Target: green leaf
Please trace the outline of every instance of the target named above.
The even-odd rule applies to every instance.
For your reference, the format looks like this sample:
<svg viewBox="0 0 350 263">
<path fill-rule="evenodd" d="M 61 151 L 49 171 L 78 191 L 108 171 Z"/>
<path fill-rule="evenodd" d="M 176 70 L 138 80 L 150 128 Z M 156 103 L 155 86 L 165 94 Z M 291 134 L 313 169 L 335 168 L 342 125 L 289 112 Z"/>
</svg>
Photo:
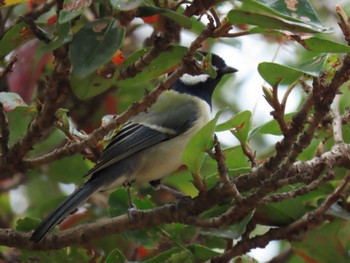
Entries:
<svg viewBox="0 0 350 263">
<path fill-rule="evenodd" d="M 315 52 L 332 53 L 349 53 L 350 51 L 350 46 L 339 43 L 329 40 L 317 37 L 305 37 L 298 41 L 305 49 Z M 299 37 L 301 36 L 296 36 Z"/>
<path fill-rule="evenodd" d="M 48 44 L 41 42 L 39 48 L 37 52 L 39 57 L 43 55 L 48 52 L 58 48 L 71 41 L 73 37 L 71 31 L 71 27 L 69 23 L 64 23 L 66 24 L 62 24 L 58 25 L 56 34 Z"/>
<path fill-rule="evenodd" d="M 237 239 L 241 237 L 241 236 L 245 231 L 247 225 L 250 221 L 255 213 L 251 212 L 246 216 L 241 220 L 241 221 L 226 228 L 218 230 L 204 231 L 201 232 L 201 234 L 209 236 L 213 236 L 226 239 Z"/>
<path fill-rule="evenodd" d="M 246 169 L 250 170 L 251 168 L 249 165 L 247 156 L 243 153 L 242 148 L 239 144 L 238 146 L 236 146 L 224 149 L 224 153 L 226 157 L 226 164 L 227 168 L 231 170 L 234 169 L 242 169 L 246 170 Z M 217 163 L 214 159 L 209 159 L 209 160 L 205 162 L 215 167 L 217 167 Z"/>
<path fill-rule="evenodd" d="M 125 214 L 129 207 L 128 196 L 128 195 L 127 191 L 123 188 L 119 188 L 111 193 L 108 200 L 109 209 L 109 213 L 111 217 L 115 217 L 120 215 Z"/>
<path fill-rule="evenodd" d="M 249 138 L 251 138 L 255 136 L 257 134 L 267 134 L 278 135 L 282 135 L 282 133 L 279 126 L 277 121 L 273 119 L 273 120 L 270 121 L 266 123 L 256 127 L 252 129 L 249 135 Z M 295 115 L 295 112 L 294 112 L 283 115 L 286 122 L 290 121 L 293 115 Z"/>
<path fill-rule="evenodd" d="M 123 253 L 118 249 L 115 249 L 111 251 L 104 262 L 105 263 L 123 263 L 127 262 L 127 260 Z"/>
<path fill-rule="evenodd" d="M 111 5 L 115 8 L 122 11 L 128 11 L 136 8 L 144 1 L 140 0 L 110 0 Z"/>
<path fill-rule="evenodd" d="M 118 21 L 110 18 L 103 18 L 105 19 L 100 19 L 86 25 L 81 29 L 78 32 L 74 38 L 69 51 L 69 55 L 73 66 L 73 76 L 81 79 L 87 76 L 104 64 L 108 62 L 119 48 L 123 40 L 125 32 L 124 28 L 118 26 Z"/>
<path fill-rule="evenodd" d="M 237 10 L 231 10 L 227 15 L 229 22 L 233 24 L 243 24 L 241 23 L 248 24 L 258 26 L 263 28 L 279 30 L 285 30 L 293 32 L 319 33 L 325 31 L 324 28 L 319 28 L 312 25 L 294 21 L 290 21 L 285 19 L 268 15 L 258 13 L 249 11 Z"/>
<path fill-rule="evenodd" d="M 165 52 L 163 52 L 158 56 L 148 65 L 140 72 L 134 77 L 123 80 L 116 82 L 117 87 L 124 87 L 128 88 L 134 86 L 144 83 L 156 78 L 165 73 L 170 69 L 180 63 L 183 56 L 187 51 L 187 48 L 182 46 L 175 45 Z M 128 65 L 130 65 L 146 53 L 146 49 L 141 49 L 127 58 L 125 62 L 122 64 L 121 71 Z"/>
<path fill-rule="evenodd" d="M 72 89 L 74 93 L 79 99 L 84 100 L 94 97 L 115 86 L 116 80 L 115 81 L 115 76 L 113 75 L 108 78 L 102 76 L 98 73 L 96 72 L 92 72 L 91 74 L 81 79 L 72 75 L 71 82 Z"/>
<path fill-rule="evenodd" d="M 144 263 L 163 263 L 174 254 L 179 253 L 181 251 L 179 247 L 178 249 L 177 247 L 165 251 L 161 253 L 160 253 L 153 257 L 144 261 Z"/>
<path fill-rule="evenodd" d="M 23 22 L 21 22 L 14 26 L 9 29 L 1 39 L 0 44 L 0 57 L 1 57 L 5 56 L 18 47 L 28 41 L 34 38 L 34 36 L 31 31 L 29 27 Z"/>
<path fill-rule="evenodd" d="M 306 233 L 302 241 L 296 242 L 291 243 L 293 251 L 298 255 L 304 259 L 308 259 L 308 262 L 331 262 L 344 263 L 349 262 L 349 258 L 345 249 L 344 244 L 348 238 L 348 234 L 345 240 L 340 239 L 343 229 L 347 225 L 341 220 L 332 220 L 331 222 L 323 224 L 322 226 L 311 230 Z"/>
<path fill-rule="evenodd" d="M 279 16 L 288 20 L 297 21 L 297 22 L 310 24 L 323 31 L 324 32 L 329 31 L 329 28 L 323 26 L 317 14 L 308 0 L 289 1 L 282 1 L 260 0 L 245 0 L 243 4 L 247 4 L 251 5 L 253 10 L 259 10 L 270 13 L 275 16 Z"/>
<path fill-rule="evenodd" d="M 93 1 L 89 0 L 81 0 L 77 1 L 73 0 L 65 0 L 64 3 L 63 10 L 60 11 L 58 19 L 58 23 L 61 24 L 68 22 L 80 15 L 90 6 Z"/>
<path fill-rule="evenodd" d="M 74 154 L 68 158 L 64 158 L 60 160 L 55 161 L 50 164 L 49 169 L 50 179 L 53 181 L 65 183 L 74 183 L 79 184 L 82 182 L 81 175 L 86 173 L 87 172 L 89 168 L 86 162 L 83 161 L 82 156 L 78 154 Z"/>
<path fill-rule="evenodd" d="M 268 225 L 284 226 L 298 219 L 304 215 L 308 211 L 303 202 L 301 197 L 297 197 L 297 198 L 285 200 L 277 203 L 272 203 L 267 205 L 263 205 L 257 208 L 256 212 L 256 216 Z M 289 190 L 293 190 L 293 187 L 289 187 L 288 191 Z"/>
<path fill-rule="evenodd" d="M 34 229 L 39 225 L 40 221 L 39 219 L 35 219 L 27 217 L 25 217 L 25 218 L 17 220 L 16 225 L 16 230 L 26 232 L 28 232 Z"/>
<path fill-rule="evenodd" d="M 156 7 L 148 6 L 142 6 L 138 8 L 139 10 L 139 15 L 140 17 L 144 17 L 151 16 L 156 14 L 160 14 L 170 19 L 171 19 L 183 27 L 189 30 L 192 26 L 192 19 L 181 14 L 168 9 L 164 9 Z"/>
<path fill-rule="evenodd" d="M 280 83 L 283 84 L 290 84 L 297 80 L 301 76 L 305 74 L 311 76 L 318 77 L 322 71 L 325 65 L 327 59 L 327 55 L 323 55 L 313 58 L 313 59 L 302 64 L 298 68 L 286 66 L 279 64 L 271 62 L 263 62 L 259 64 L 258 69 L 259 73 L 264 79 L 266 81 L 272 86 L 274 86 Z"/>
<path fill-rule="evenodd" d="M 175 253 L 171 254 L 169 258 L 164 261 L 164 263 L 176 263 L 180 262 L 185 263 L 192 263 L 193 261 L 193 257 L 190 252 L 186 250 L 183 250 L 178 253 Z"/>
<path fill-rule="evenodd" d="M 200 130 L 188 144 L 183 155 L 183 163 L 187 165 L 188 169 L 194 174 L 198 174 L 204 159 L 205 151 L 213 147 L 213 135 L 217 121 L 223 111 L 219 111 L 216 115 L 214 119 L 213 119 Z"/>
<path fill-rule="evenodd" d="M 28 108 L 27 104 L 23 101 L 23 100 L 17 93 L 9 92 L 0 92 L 0 104 L 1 102 L 3 106 L 5 111 L 8 112 L 12 111 L 19 107 L 23 107 Z"/>
<path fill-rule="evenodd" d="M 115 217 L 126 213 L 130 207 L 129 206 L 129 200 L 128 193 L 125 188 L 120 188 L 110 194 L 108 202 L 109 206 L 109 213 L 111 217 Z M 131 199 L 132 199 L 132 203 L 136 206 L 137 209 L 144 210 L 151 209 L 154 207 L 151 201 L 149 196 L 146 197 L 141 199 L 136 198 L 132 196 Z"/>
<path fill-rule="evenodd" d="M 219 255 L 219 253 L 205 246 L 198 244 L 195 244 L 188 246 L 189 251 L 190 250 L 196 261 L 194 262 L 205 262 L 209 261 L 212 257 Z"/>
<path fill-rule="evenodd" d="M 248 134 L 250 127 L 251 119 L 251 115 L 252 115 L 250 111 L 244 111 L 239 113 L 229 120 L 217 126 L 215 130 L 218 131 L 223 131 L 230 130 L 235 137 L 242 143 L 246 142 L 248 138 Z"/>
</svg>

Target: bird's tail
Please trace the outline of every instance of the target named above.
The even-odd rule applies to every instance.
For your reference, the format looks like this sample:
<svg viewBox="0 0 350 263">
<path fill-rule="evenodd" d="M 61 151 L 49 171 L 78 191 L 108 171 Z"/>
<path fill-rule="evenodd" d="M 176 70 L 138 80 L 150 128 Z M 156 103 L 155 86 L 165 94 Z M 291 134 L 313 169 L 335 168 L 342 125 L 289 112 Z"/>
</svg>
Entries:
<svg viewBox="0 0 350 263">
<path fill-rule="evenodd" d="M 43 221 L 40 224 L 35 230 L 32 235 L 30 239 L 35 242 L 39 242 L 46 234 L 50 230 L 71 213 L 81 204 L 91 196 L 95 192 L 100 188 L 100 184 L 97 184 L 96 181 L 89 181 L 82 185 L 74 192 L 62 203 L 61 203 L 57 209 L 56 209 Z"/>
</svg>

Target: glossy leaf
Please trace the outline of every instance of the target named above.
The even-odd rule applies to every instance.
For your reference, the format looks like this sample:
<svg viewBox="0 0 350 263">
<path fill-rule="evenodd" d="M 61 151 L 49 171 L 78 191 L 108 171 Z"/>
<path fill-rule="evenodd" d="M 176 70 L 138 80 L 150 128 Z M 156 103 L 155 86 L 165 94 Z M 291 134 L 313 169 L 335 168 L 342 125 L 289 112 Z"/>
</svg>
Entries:
<svg viewBox="0 0 350 263">
<path fill-rule="evenodd" d="M 183 155 L 183 163 L 187 165 L 188 169 L 194 174 L 198 174 L 203 162 L 206 150 L 213 148 L 213 136 L 216 124 L 218 119 L 223 111 L 219 111 L 216 115 L 214 119 L 213 119 L 200 130 L 195 136 L 188 144 Z"/>
<path fill-rule="evenodd" d="M 84 175 L 88 170 L 90 168 L 80 155 L 76 154 L 71 156 L 69 157 L 71 158 L 65 158 L 59 161 L 52 162 L 52 163 L 49 168 L 48 172 L 50 173 L 50 179 L 57 182 L 64 183 L 74 183 L 78 184 L 82 183 L 82 175 Z M 73 161 L 74 165 L 71 165 Z"/>
<path fill-rule="evenodd" d="M 241 23 L 258 26 L 264 28 L 279 30 L 285 30 L 293 32 L 317 33 L 323 32 L 324 30 L 323 28 L 319 28 L 312 25 L 307 24 L 299 22 L 287 20 L 286 19 L 272 16 L 258 13 L 250 11 L 236 10 L 231 10 L 227 16 L 230 23 L 235 24 L 243 24 Z"/>
<path fill-rule="evenodd" d="M 73 36 L 71 31 L 71 27 L 69 23 L 64 23 L 66 24 L 61 24 L 57 26 L 57 30 L 51 41 L 48 44 L 41 42 L 38 52 L 38 54 L 43 54 L 58 48 L 71 41 L 72 41 Z"/>
<path fill-rule="evenodd" d="M 119 188 L 111 193 L 109 197 L 108 203 L 109 205 L 109 213 L 111 217 L 115 217 L 126 213 L 130 207 L 129 203 L 129 199 L 127 191 L 123 188 Z M 148 197 L 141 199 L 136 198 L 132 196 L 131 197 L 132 201 L 136 208 L 141 210 L 145 210 L 153 208 L 153 206 L 151 202 L 149 197 Z"/>
<path fill-rule="evenodd" d="M 70 49 L 69 54 L 73 67 L 73 76 L 81 79 L 87 76 L 104 64 L 108 62 L 119 48 L 123 40 L 125 32 L 125 29 L 118 26 L 118 21 L 114 19 L 104 18 L 105 19 L 100 19 L 88 24 L 78 31 L 74 38 Z"/>
<path fill-rule="evenodd" d="M 122 11 L 128 11 L 137 8 L 142 2 L 142 0 L 110 0 L 111 5 L 115 8 Z"/>
<path fill-rule="evenodd" d="M 248 133 L 250 128 L 251 118 L 251 112 L 249 111 L 244 111 L 239 113 L 229 120 L 217 126 L 215 130 L 218 131 L 223 131 L 230 130 L 235 137 L 241 142 L 246 142 L 248 138 Z"/>
<path fill-rule="evenodd" d="M 111 251 L 104 262 L 105 263 L 123 263 L 127 262 L 127 260 L 123 253 L 118 249 L 115 249 Z"/>
<path fill-rule="evenodd" d="M 152 258 L 145 260 L 144 263 L 160 263 L 169 262 L 167 263 L 174 262 L 172 263 L 181 262 L 205 262 L 209 260 L 213 257 L 219 254 L 219 253 L 209 248 L 199 244 L 192 244 L 194 245 L 185 246 L 187 250 L 178 248 L 173 248 L 163 252 L 159 254 Z"/>
<path fill-rule="evenodd" d="M 251 168 L 249 165 L 248 160 L 245 154 L 243 153 L 242 148 L 239 144 L 238 146 L 236 146 L 224 149 L 224 153 L 226 157 L 226 165 L 229 170 L 243 169 L 246 170 L 246 169 L 250 170 Z M 212 165 L 216 169 L 217 167 L 217 163 L 216 161 L 212 159 L 207 159 L 206 163 Z"/>
<path fill-rule="evenodd" d="M 240 238 L 241 236 L 245 231 L 247 225 L 250 221 L 252 218 L 254 213 L 252 212 L 246 216 L 239 222 L 223 229 L 217 230 L 206 231 L 202 231 L 201 234 L 206 235 L 214 236 L 216 237 L 228 239 L 235 239 L 233 240 Z"/>
<path fill-rule="evenodd" d="M 123 188 L 119 188 L 111 193 L 108 200 L 109 209 L 109 213 L 111 217 L 115 217 L 126 213 L 129 207 L 127 191 Z"/>
<path fill-rule="evenodd" d="M 325 39 L 317 37 L 303 37 L 297 36 L 295 37 L 299 40 L 297 42 L 301 44 L 305 49 L 315 52 L 324 53 L 349 53 L 350 51 L 350 46 Z"/>
<path fill-rule="evenodd" d="M 261 10 L 269 13 L 275 16 L 279 16 L 289 20 L 296 21 L 303 23 L 311 24 L 323 31 L 327 31 L 330 29 L 323 26 L 317 14 L 308 0 L 301 0 L 295 1 L 291 0 L 283 1 L 258 0 L 245 0 L 243 4 L 247 4 L 251 5 L 253 10 Z"/>
<path fill-rule="evenodd" d="M 219 255 L 219 253 L 207 247 L 200 244 L 194 244 L 187 247 L 189 249 L 193 255 L 197 263 L 198 262 L 206 262 L 212 258 L 213 257 Z"/>
<path fill-rule="evenodd" d="M 272 203 L 267 205 L 263 205 L 257 208 L 255 216 L 259 218 L 260 221 L 264 222 L 264 224 L 269 225 L 284 226 L 293 222 L 298 219 L 306 213 L 307 209 L 300 197 L 286 200 L 276 203 Z M 293 188 L 288 189 L 292 190 Z"/>
<path fill-rule="evenodd" d="M 140 7 L 139 8 L 139 14 L 142 18 L 143 17 L 151 16 L 156 14 L 160 14 L 170 19 L 171 19 L 183 27 L 189 29 L 192 27 L 192 21 L 190 18 L 183 15 L 177 12 L 168 9 L 164 9 L 156 7 L 146 6 L 142 6 Z"/>
<path fill-rule="evenodd" d="M 259 73 L 264 79 L 266 81 L 272 86 L 274 86 L 279 83 L 284 84 L 290 84 L 297 80 L 301 76 L 305 74 L 311 76 L 318 77 L 322 70 L 324 66 L 327 59 L 326 55 L 316 57 L 309 61 L 304 63 L 298 68 L 291 67 L 271 62 L 263 62 L 259 64 L 258 69 Z"/>
<path fill-rule="evenodd" d="M 173 254 L 180 253 L 180 248 L 174 248 L 167 250 L 161 253 L 160 253 L 153 257 L 144 261 L 144 263 L 163 263 L 173 255 Z"/>
<path fill-rule="evenodd" d="M 21 22 L 14 26 L 9 29 L 1 39 L 0 44 L 0 57 L 2 57 L 7 55 L 13 50 L 17 48 L 17 47 L 34 38 L 34 36 L 32 32 L 28 26 L 23 22 Z"/>
<path fill-rule="evenodd" d="M 61 10 L 59 14 L 58 23 L 61 24 L 68 22 L 80 15 L 90 6 L 93 1 L 91 0 L 77 0 L 79 1 L 71 0 L 65 0 L 64 3 L 63 10 Z"/>
<path fill-rule="evenodd" d="M 345 249 L 344 243 L 347 243 L 349 237 L 345 237 L 345 239 L 341 239 L 341 233 L 343 229 L 347 225 L 341 220 L 333 220 L 330 222 L 326 223 L 320 227 L 313 229 L 309 231 L 305 235 L 304 240 L 297 242 L 292 242 L 292 247 L 294 252 L 300 257 L 309 262 L 331 262 L 344 263 L 349 262 L 349 258 Z"/>
<path fill-rule="evenodd" d="M 266 123 L 256 127 L 251 130 L 249 136 L 251 138 L 255 136 L 257 134 L 267 134 L 278 135 L 282 135 L 282 133 L 279 126 L 277 121 L 273 119 L 273 120 L 270 121 Z M 295 113 L 293 112 L 294 113 L 289 113 L 284 115 L 284 118 L 286 122 L 290 121 L 292 117 Z"/>
<path fill-rule="evenodd" d="M 116 82 L 115 79 L 114 75 L 108 76 L 108 78 L 100 76 L 97 72 L 94 72 L 89 75 L 83 78 L 82 79 L 74 76 L 72 76 L 71 83 L 72 89 L 74 93 L 79 99 L 84 100 L 91 98 L 105 91 L 114 86 Z"/>
<path fill-rule="evenodd" d="M 193 261 L 193 257 L 189 251 L 187 250 L 183 250 L 177 253 L 173 253 L 169 258 L 164 261 L 164 263 L 175 263 L 179 262 L 186 263 L 192 263 Z"/>
<path fill-rule="evenodd" d="M 9 92 L 0 92 L 0 104 L 1 102 L 3 106 L 5 111 L 8 112 L 12 111 L 19 107 L 27 107 L 27 105 L 23 100 L 17 93 Z"/>
<path fill-rule="evenodd" d="M 28 232 L 32 230 L 38 226 L 40 222 L 40 220 L 36 219 L 28 218 L 30 217 L 25 217 L 25 218 L 17 220 L 16 225 L 16 230 L 21 231 Z"/>
<path fill-rule="evenodd" d="M 149 65 L 145 66 L 142 71 L 138 73 L 135 77 L 130 78 L 116 82 L 117 87 L 125 87 L 129 88 L 140 84 L 145 83 L 162 75 L 172 68 L 180 63 L 183 55 L 187 52 L 187 49 L 188 48 L 176 45 L 171 47 L 168 51 L 162 53 L 154 59 L 152 61 Z M 126 66 L 131 64 L 139 58 L 145 54 L 145 49 L 142 49 L 137 52 L 126 58 L 125 62 L 122 65 L 121 70 L 123 70 Z"/>
</svg>

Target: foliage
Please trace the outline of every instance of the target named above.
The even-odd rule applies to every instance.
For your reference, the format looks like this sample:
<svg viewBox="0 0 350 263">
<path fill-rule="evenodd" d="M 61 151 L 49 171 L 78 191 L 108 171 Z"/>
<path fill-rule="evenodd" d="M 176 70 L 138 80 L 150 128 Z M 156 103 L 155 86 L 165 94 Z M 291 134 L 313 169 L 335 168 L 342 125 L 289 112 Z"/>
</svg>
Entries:
<svg viewBox="0 0 350 263">
<path fill-rule="evenodd" d="M 349 193 L 350 133 L 349 129 L 350 29 L 349 18 L 340 6 L 333 6 L 344 41 L 329 34 L 339 26 L 334 23 L 326 27 L 308 0 L 288 1 L 247 0 L 243 1 L 213 1 L 201 0 L 179 1 L 148 0 L 72 1 L 6 1 L 1 2 L 0 19 L 0 221 L 0 261 L 81 262 L 120 262 L 133 261 L 156 262 L 227 262 L 233 258 L 246 262 L 255 261 L 246 254 L 253 248 L 266 246 L 271 240 L 281 240 L 280 262 L 349 262 Z M 256 113 L 239 106 L 240 101 L 246 102 L 251 98 L 237 96 L 240 83 L 235 79 L 224 79 L 215 96 L 216 115 L 188 145 L 183 160 L 187 168 L 180 169 L 163 182 L 191 196 L 177 199 L 170 193 L 150 191 L 149 187 L 131 188 L 132 198 L 138 210 L 128 214 L 128 196 L 123 188 L 110 193 L 99 193 L 89 200 L 90 206 L 69 217 L 42 242 L 36 244 L 29 240 L 29 232 L 65 197 L 66 184 L 78 184 L 99 155 L 103 146 L 111 137 L 112 131 L 138 113 L 146 110 L 164 90 L 169 89 L 174 79 L 191 70 L 189 63 L 200 56 L 196 51 L 201 48 L 211 51 L 222 45 L 236 50 L 241 37 L 253 38 L 257 35 L 257 42 L 291 47 L 296 51 L 289 63 L 262 62 L 254 67 L 266 82 L 261 93 L 270 108 L 271 119 L 255 124 L 253 120 Z M 286 105 L 292 100 L 290 95 L 299 92 L 298 105 L 292 112 L 287 112 Z M 229 53 L 220 53 L 227 63 L 239 69 L 245 61 L 237 61 L 232 65 Z M 180 41 L 182 33 L 196 36 L 188 46 Z M 13 200 L 18 195 L 26 199 L 20 212 Z M 226 144 L 212 134 L 226 132 Z M 275 145 L 266 139 L 266 135 L 279 136 Z M 235 99 L 226 91 L 229 86 L 234 87 Z M 209 66 L 201 69 L 210 75 L 214 69 Z M 100 124 L 102 117 L 109 114 L 118 115 L 104 118 L 108 123 Z M 261 226 L 268 230 L 261 234 Z"/>
</svg>

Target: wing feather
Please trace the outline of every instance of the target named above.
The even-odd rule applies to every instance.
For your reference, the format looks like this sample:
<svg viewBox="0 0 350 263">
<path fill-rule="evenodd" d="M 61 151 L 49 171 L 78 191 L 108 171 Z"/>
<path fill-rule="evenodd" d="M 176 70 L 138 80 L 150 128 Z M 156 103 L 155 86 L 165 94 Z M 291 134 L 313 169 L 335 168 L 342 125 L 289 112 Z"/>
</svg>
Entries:
<svg viewBox="0 0 350 263">
<path fill-rule="evenodd" d="M 189 100 L 185 103 L 170 103 L 165 110 L 152 111 L 152 108 L 147 112 L 138 115 L 124 126 L 114 137 L 110 143 L 105 149 L 98 160 L 96 164 L 85 176 L 88 176 L 101 170 L 112 164 L 122 160 L 136 153 L 153 146 L 159 143 L 173 138 L 185 132 L 193 126 L 198 114 L 198 110 L 194 102 Z"/>
</svg>

